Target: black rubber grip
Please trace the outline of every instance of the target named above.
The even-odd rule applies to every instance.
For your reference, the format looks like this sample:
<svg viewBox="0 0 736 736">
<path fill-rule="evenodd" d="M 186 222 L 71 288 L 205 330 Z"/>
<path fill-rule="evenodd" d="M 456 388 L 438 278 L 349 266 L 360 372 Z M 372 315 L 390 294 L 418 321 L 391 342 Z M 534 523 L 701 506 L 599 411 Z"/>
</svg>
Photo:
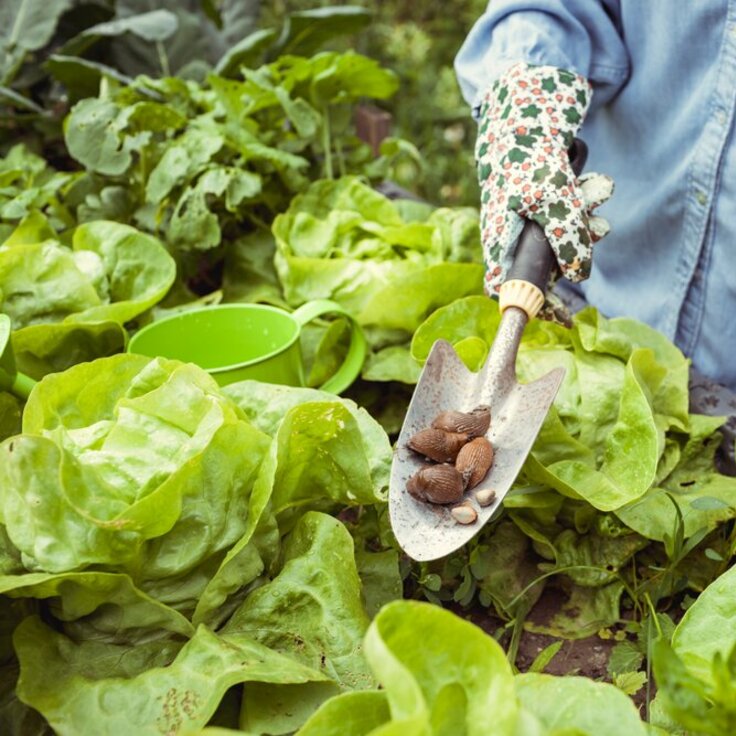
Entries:
<svg viewBox="0 0 736 736">
<path fill-rule="evenodd" d="M 532 283 L 544 292 L 546 292 L 550 274 L 556 266 L 555 256 L 549 244 L 543 229 L 534 221 L 528 220 L 518 240 L 514 257 L 514 262 L 507 276 L 507 280 L 518 279 Z M 587 145 L 581 140 L 576 137 L 569 151 L 572 168 L 577 177 L 582 172 L 587 156 Z"/>
</svg>

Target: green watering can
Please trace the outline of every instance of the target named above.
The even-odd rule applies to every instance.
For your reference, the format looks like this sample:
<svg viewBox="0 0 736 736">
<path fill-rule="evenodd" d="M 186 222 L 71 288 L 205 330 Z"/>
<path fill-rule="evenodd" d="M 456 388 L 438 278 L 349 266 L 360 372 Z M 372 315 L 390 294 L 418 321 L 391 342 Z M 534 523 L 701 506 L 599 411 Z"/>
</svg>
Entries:
<svg viewBox="0 0 736 736">
<path fill-rule="evenodd" d="M 157 321 L 140 330 L 129 342 L 128 352 L 151 357 L 162 357 L 195 363 L 210 373 L 221 386 L 247 379 L 293 386 L 304 386 L 306 382 L 299 341 L 302 326 L 328 312 L 349 318 L 351 329 L 351 339 L 348 351 L 341 367 L 319 388 L 337 394 L 346 389 L 359 375 L 366 353 L 366 340 L 360 327 L 347 311 L 337 303 L 323 299 L 308 302 L 293 312 L 270 306 L 255 304 L 224 304 L 186 311 Z M 33 379 L 17 371 L 10 341 L 11 323 L 8 315 L 0 314 L 0 390 L 8 390 L 22 398 L 27 398 L 35 383 Z"/>
<path fill-rule="evenodd" d="M 11 334 L 11 321 L 7 315 L 0 314 L 0 390 L 10 391 L 20 398 L 27 399 L 35 383 L 33 379 L 17 371 L 13 352 L 10 340 Z"/>
<path fill-rule="evenodd" d="M 292 312 L 268 305 L 238 303 L 217 305 L 185 311 L 157 321 L 143 328 L 131 338 L 127 352 L 153 357 L 162 357 L 195 363 L 209 372 L 221 386 L 247 379 L 293 386 L 304 386 L 306 382 L 299 341 L 301 330 L 307 323 L 325 314 L 335 314 L 347 317 L 351 328 L 351 339 L 348 352 L 341 366 L 320 388 L 325 391 L 337 394 L 346 389 L 359 375 L 366 353 L 366 341 L 360 326 L 342 306 L 330 300 L 322 299 L 308 302 Z"/>
</svg>

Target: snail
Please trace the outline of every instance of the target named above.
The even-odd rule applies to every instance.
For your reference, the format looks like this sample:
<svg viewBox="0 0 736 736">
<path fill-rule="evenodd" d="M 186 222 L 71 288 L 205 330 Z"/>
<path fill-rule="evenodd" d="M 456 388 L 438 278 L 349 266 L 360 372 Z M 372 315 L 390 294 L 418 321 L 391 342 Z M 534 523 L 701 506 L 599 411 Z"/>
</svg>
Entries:
<svg viewBox="0 0 736 736">
<path fill-rule="evenodd" d="M 462 447 L 457 456 L 456 463 L 456 469 L 462 474 L 467 489 L 472 489 L 481 482 L 488 472 L 493 462 L 494 452 L 491 444 L 485 437 L 478 437 Z"/>
<path fill-rule="evenodd" d="M 488 431 L 490 424 L 490 407 L 486 405 L 481 405 L 467 413 L 456 411 L 446 411 L 439 414 L 432 423 L 432 427 L 446 432 L 450 432 L 466 434 L 470 439 L 482 436 Z"/>
<path fill-rule="evenodd" d="M 427 466 L 421 469 L 410 478 L 407 483 L 407 490 L 416 499 L 436 504 L 445 504 L 456 503 L 462 499 L 464 483 L 461 474 L 450 464 Z"/>
<path fill-rule="evenodd" d="M 467 434 L 447 432 L 434 428 L 422 430 L 415 434 L 408 440 L 407 445 L 410 449 L 434 461 L 443 463 L 454 462 L 460 450 L 469 439 Z"/>
</svg>

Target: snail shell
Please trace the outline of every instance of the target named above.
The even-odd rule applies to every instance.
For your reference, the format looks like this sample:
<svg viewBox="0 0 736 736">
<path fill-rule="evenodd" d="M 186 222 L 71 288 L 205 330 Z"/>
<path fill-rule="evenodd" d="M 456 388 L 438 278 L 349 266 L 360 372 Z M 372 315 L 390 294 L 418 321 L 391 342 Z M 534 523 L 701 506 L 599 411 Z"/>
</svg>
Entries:
<svg viewBox="0 0 736 736">
<path fill-rule="evenodd" d="M 462 475 L 468 489 L 472 489 L 484 479 L 493 462 L 494 452 L 491 444 L 485 437 L 478 437 L 462 447 L 457 457 L 456 468 Z"/>
<path fill-rule="evenodd" d="M 464 434 L 444 431 L 437 429 L 425 429 L 412 436 L 406 444 L 409 448 L 426 457 L 437 462 L 445 463 L 454 461 L 463 445 L 468 441 L 468 436 Z"/>
<path fill-rule="evenodd" d="M 407 490 L 415 498 L 419 500 L 437 504 L 446 504 L 455 503 L 462 499 L 464 483 L 463 479 L 459 472 L 450 464 L 441 464 L 422 468 L 407 481 Z"/>
<path fill-rule="evenodd" d="M 473 438 L 483 436 L 489 429 L 491 416 L 490 411 L 490 407 L 486 405 L 481 405 L 467 413 L 456 411 L 446 411 L 439 414 L 432 423 L 433 428 L 442 430 L 446 432 L 462 433 L 467 434 L 469 438 Z"/>
<path fill-rule="evenodd" d="M 476 522 L 478 516 L 476 511 L 470 503 L 466 502 L 452 508 L 450 512 L 453 517 L 458 523 L 468 525 Z"/>
</svg>

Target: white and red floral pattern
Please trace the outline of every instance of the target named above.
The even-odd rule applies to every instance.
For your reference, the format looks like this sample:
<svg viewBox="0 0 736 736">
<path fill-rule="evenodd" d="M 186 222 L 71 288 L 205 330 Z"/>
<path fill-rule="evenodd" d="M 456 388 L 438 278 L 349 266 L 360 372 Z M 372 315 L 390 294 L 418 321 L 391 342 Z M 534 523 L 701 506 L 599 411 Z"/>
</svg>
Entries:
<svg viewBox="0 0 736 736">
<path fill-rule="evenodd" d="M 512 67 L 490 87 L 483 99 L 476 153 L 481 191 L 481 230 L 486 270 L 486 291 L 491 295 L 497 293 L 513 260 L 513 253 L 525 219 L 533 219 L 543 228 L 556 255 L 562 275 L 573 281 L 582 281 L 590 275 L 592 244 L 608 233 L 609 225 L 603 218 L 591 216 L 590 211 L 612 195 L 613 185 L 611 178 L 592 173 L 577 179 L 570 166 L 568 150 L 588 108 L 592 90 L 586 78 L 559 68 L 518 63 Z"/>
</svg>

